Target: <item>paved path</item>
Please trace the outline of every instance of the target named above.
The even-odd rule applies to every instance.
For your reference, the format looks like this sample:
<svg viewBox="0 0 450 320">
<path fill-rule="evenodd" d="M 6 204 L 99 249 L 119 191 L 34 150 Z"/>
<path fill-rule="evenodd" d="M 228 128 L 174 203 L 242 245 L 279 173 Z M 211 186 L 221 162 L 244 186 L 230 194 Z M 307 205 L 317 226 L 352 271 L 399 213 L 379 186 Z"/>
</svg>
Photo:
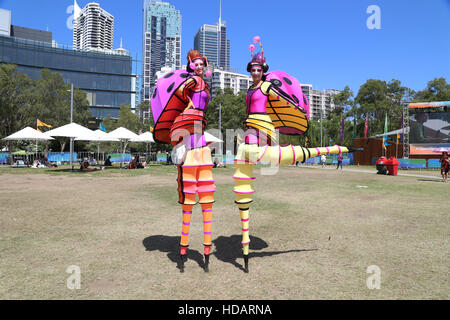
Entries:
<svg viewBox="0 0 450 320">
<path fill-rule="evenodd" d="M 437 179 L 441 180 L 442 178 L 440 176 L 426 175 L 415 174 L 407 173 L 402 173 L 405 171 L 398 171 L 398 176 L 406 176 L 424 178 L 428 178 Z M 353 169 L 343 168 L 342 171 L 353 172 L 357 172 L 373 174 L 377 174 L 377 170 L 368 170 L 352 168 Z M 320 166 L 306 166 L 304 165 L 299 167 L 308 168 L 318 169 L 329 170 L 335 170 L 337 169 L 333 166 L 328 166 L 324 168 Z"/>
</svg>

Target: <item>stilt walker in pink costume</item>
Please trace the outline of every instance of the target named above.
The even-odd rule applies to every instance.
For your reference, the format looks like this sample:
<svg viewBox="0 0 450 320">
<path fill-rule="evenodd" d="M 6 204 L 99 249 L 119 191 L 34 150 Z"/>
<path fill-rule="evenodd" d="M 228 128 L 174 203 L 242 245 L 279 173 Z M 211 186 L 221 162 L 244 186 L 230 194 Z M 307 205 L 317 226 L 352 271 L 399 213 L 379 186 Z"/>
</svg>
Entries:
<svg viewBox="0 0 450 320">
<path fill-rule="evenodd" d="M 323 154 L 345 153 L 350 151 L 345 147 L 338 146 L 315 148 L 307 148 L 291 145 L 284 147 L 279 146 L 277 139 L 277 132 L 290 135 L 304 134 L 308 128 L 309 106 L 307 98 L 303 93 L 299 82 L 293 77 L 282 71 L 267 72 L 269 68 L 263 50 L 260 37 L 256 36 L 253 40 L 260 45 L 261 51 L 254 55 L 255 46 L 250 44 L 251 59 L 246 69 L 251 75 L 253 83 L 249 90 L 246 98 L 247 116 L 244 122 L 247 130 L 244 143 L 239 146 L 235 160 L 235 172 L 233 177 L 235 181 L 234 191 L 236 195 L 236 203 L 240 211 L 242 231 L 242 241 L 245 273 L 248 271 L 249 246 L 250 242 L 249 231 L 249 209 L 254 191 L 252 185 L 254 180 L 253 169 L 254 165 L 260 162 L 270 163 L 275 166 L 282 164 L 294 164 L 298 161 L 303 162 L 308 158 Z"/>
<path fill-rule="evenodd" d="M 193 207 L 197 202 L 196 196 L 197 194 L 202 208 L 204 228 L 204 243 L 205 271 L 209 272 L 209 258 L 211 246 L 212 220 L 212 208 L 214 200 L 214 193 L 216 189 L 212 174 L 213 163 L 211 157 L 211 152 L 205 141 L 204 130 L 206 123 L 205 115 L 210 98 L 210 90 L 208 85 L 203 79 L 204 74 L 210 78 L 211 74 L 208 66 L 207 58 L 202 56 L 197 50 L 189 50 L 187 70 L 178 70 L 168 73 L 159 79 L 151 97 L 151 106 L 155 124 L 153 135 L 156 142 L 171 143 L 174 148 L 172 159 L 178 166 L 178 186 L 179 202 L 182 206 L 182 221 L 180 251 L 181 272 L 184 272 L 184 264 L 187 254 L 190 224 Z M 205 73 L 206 66 L 208 69 Z"/>
</svg>

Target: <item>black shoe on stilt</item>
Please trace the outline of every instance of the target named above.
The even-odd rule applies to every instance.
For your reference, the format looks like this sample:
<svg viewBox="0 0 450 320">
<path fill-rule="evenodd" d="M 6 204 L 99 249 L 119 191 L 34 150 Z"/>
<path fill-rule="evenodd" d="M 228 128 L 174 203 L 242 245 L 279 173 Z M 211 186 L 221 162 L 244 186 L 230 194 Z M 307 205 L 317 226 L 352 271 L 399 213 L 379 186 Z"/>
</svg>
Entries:
<svg viewBox="0 0 450 320">
<path fill-rule="evenodd" d="M 183 255 L 180 254 L 180 272 L 183 273 L 184 273 L 184 262 Z"/>
<path fill-rule="evenodd" d="M 187 260 L 187 251 L 188 245 L 180 245 L 180 263 L 179 268 L 180 266 L 180 272 L 183 273 L 184 271 L 184 264 Z"/>
<path fill-rule="evenodd" d="M 244 256 L 244 262 L 245 266 L 244 267 L 244 271 L 245 273 L 249 273 L 248 264 L 248 253 L 246 256 L 244 253 L 243 258 Z"/>
<path fill-rule="evenodd" d="M 209 272 L 209 254 L 205 254 L 204 257 L 205 255 L 205 263 L 204 270 L 205 272 Z"/>
<path fill-rule="evenodd" d="M 180 254 L 180 272 L 183 273 L 184 273 L 184 263 L 187 259 L 186 258 L 186 254 L 182 255 L 184 254 Z"/>
</svg>

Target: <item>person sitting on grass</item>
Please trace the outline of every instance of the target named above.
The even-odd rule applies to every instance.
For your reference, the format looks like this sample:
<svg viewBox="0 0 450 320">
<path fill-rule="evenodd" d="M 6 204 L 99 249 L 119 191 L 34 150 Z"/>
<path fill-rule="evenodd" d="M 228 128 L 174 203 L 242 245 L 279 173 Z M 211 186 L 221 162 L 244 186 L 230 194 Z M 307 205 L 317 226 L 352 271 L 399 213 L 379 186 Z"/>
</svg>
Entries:
<svg viewBox="0 0 450 320">
<path fill-rule="evenodd" d="M 86 158 L 80 163 L 80 171 L 87 171 L 88 167 L 89 167 L 89 163 Z"/>
<path fill-rule="evenodd" d="M 92 155 L 89 161 L 90 165 L 97 165 L 97 161 L 96 160 Z"/>
<path fill-rule="evenodd" d="M 139 155 L 136 155 L 129 164 L 128 167 L 128 169 L 131 169 L 144 168 L 142 164 L 141 164 L 139 159 Z"/>
<path fill-rule="evenodd" d="M 226 166 L 221 162 L 220 161 L 217 165 L 217 168 L 223 168 Z"/>
<path fill-rule="evenodd" d="M 99 168 L 89 168 L 89 161 L 85 158 L 81 163 L 80 167 L 80 171 L 95 171 Z"/>
<path fill-rule="evenodd" d="M 34 168 L 38 168 L 41 164 L 40 159 L 37 159 L 33 161 L 33 163 L 31 167 Z"/>
<path fill-rule="evenodd" d="M 109 157 L 105 160 L 104 165 L 107 166 L 112 166 L 111 157 L 112 156 L 107 156 Z"/>
<path fill-rule="evenodd" d="M 140 162 L 140 158 L 139 155 L 136 155 L 135 160 L 135 164 L 136 168 L 144 168 L 144 165 Z"/>
</svg>

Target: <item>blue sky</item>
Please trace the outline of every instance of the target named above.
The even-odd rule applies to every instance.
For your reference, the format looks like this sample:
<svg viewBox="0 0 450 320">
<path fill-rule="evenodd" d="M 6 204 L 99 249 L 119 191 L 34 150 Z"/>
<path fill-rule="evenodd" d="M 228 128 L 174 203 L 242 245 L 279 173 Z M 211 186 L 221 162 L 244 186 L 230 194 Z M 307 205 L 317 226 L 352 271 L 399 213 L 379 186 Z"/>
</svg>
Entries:
<svg viewBox="0 0 450 320">
<path fill-rule="evenodd" d="M 394 78 L 400 80 L 402 84 L 416 90 L 423 90 L 429 81 L 436 77 L 445 77 L 450 83 L 450 0 L 432 0 L 428 1 L 412 0 L 348 0 L 344 1 L 322 0 L 311 1 L 297 0 L 261 0 L 257 1 L 239 0 L 222 0 L 222 20 L 226 20 L 228 36 L 231 40 L 231 65 L 244 74 L 249 58 L 248 46 L 256 34 L 261 37 L 266 57 L 271 70 L 282 70 L 294 76 L 302 83 L 310 83 L 317 89 L 333 88 L 342 90 L 347 84 L 357 94 L 359 87 L 369 78 L 389 81 Z M 63 44 L 72 44 L 72 31 L 65 25 L 71 14 L 65 11 L 74 1 L 68 0 L 0 0 L 0 8 L 12 10 L 12 24 L 27 27 L 52 31 L 54 41 Z M 142 19 L 142 0 L 98 0 L 99 5 L 115 17 L 115 48 L 119 47 L 122 36 L 124 48 L 130 50 L 132 56 L 141 59 Z M 219 15 L 219 0 L 170 0 L 171 4 L 182 13 L 182 58 L 192 48 L 194 35 L 202 24 L 215 24 Z M 381 29 L 368 29 L 366 22 L 373 14 L 365 12 L 370 5 L 377 5 L 380 9 Z M 78 0 L 79 7 L 84 7 L 90 0 Z"/>
</svg>

